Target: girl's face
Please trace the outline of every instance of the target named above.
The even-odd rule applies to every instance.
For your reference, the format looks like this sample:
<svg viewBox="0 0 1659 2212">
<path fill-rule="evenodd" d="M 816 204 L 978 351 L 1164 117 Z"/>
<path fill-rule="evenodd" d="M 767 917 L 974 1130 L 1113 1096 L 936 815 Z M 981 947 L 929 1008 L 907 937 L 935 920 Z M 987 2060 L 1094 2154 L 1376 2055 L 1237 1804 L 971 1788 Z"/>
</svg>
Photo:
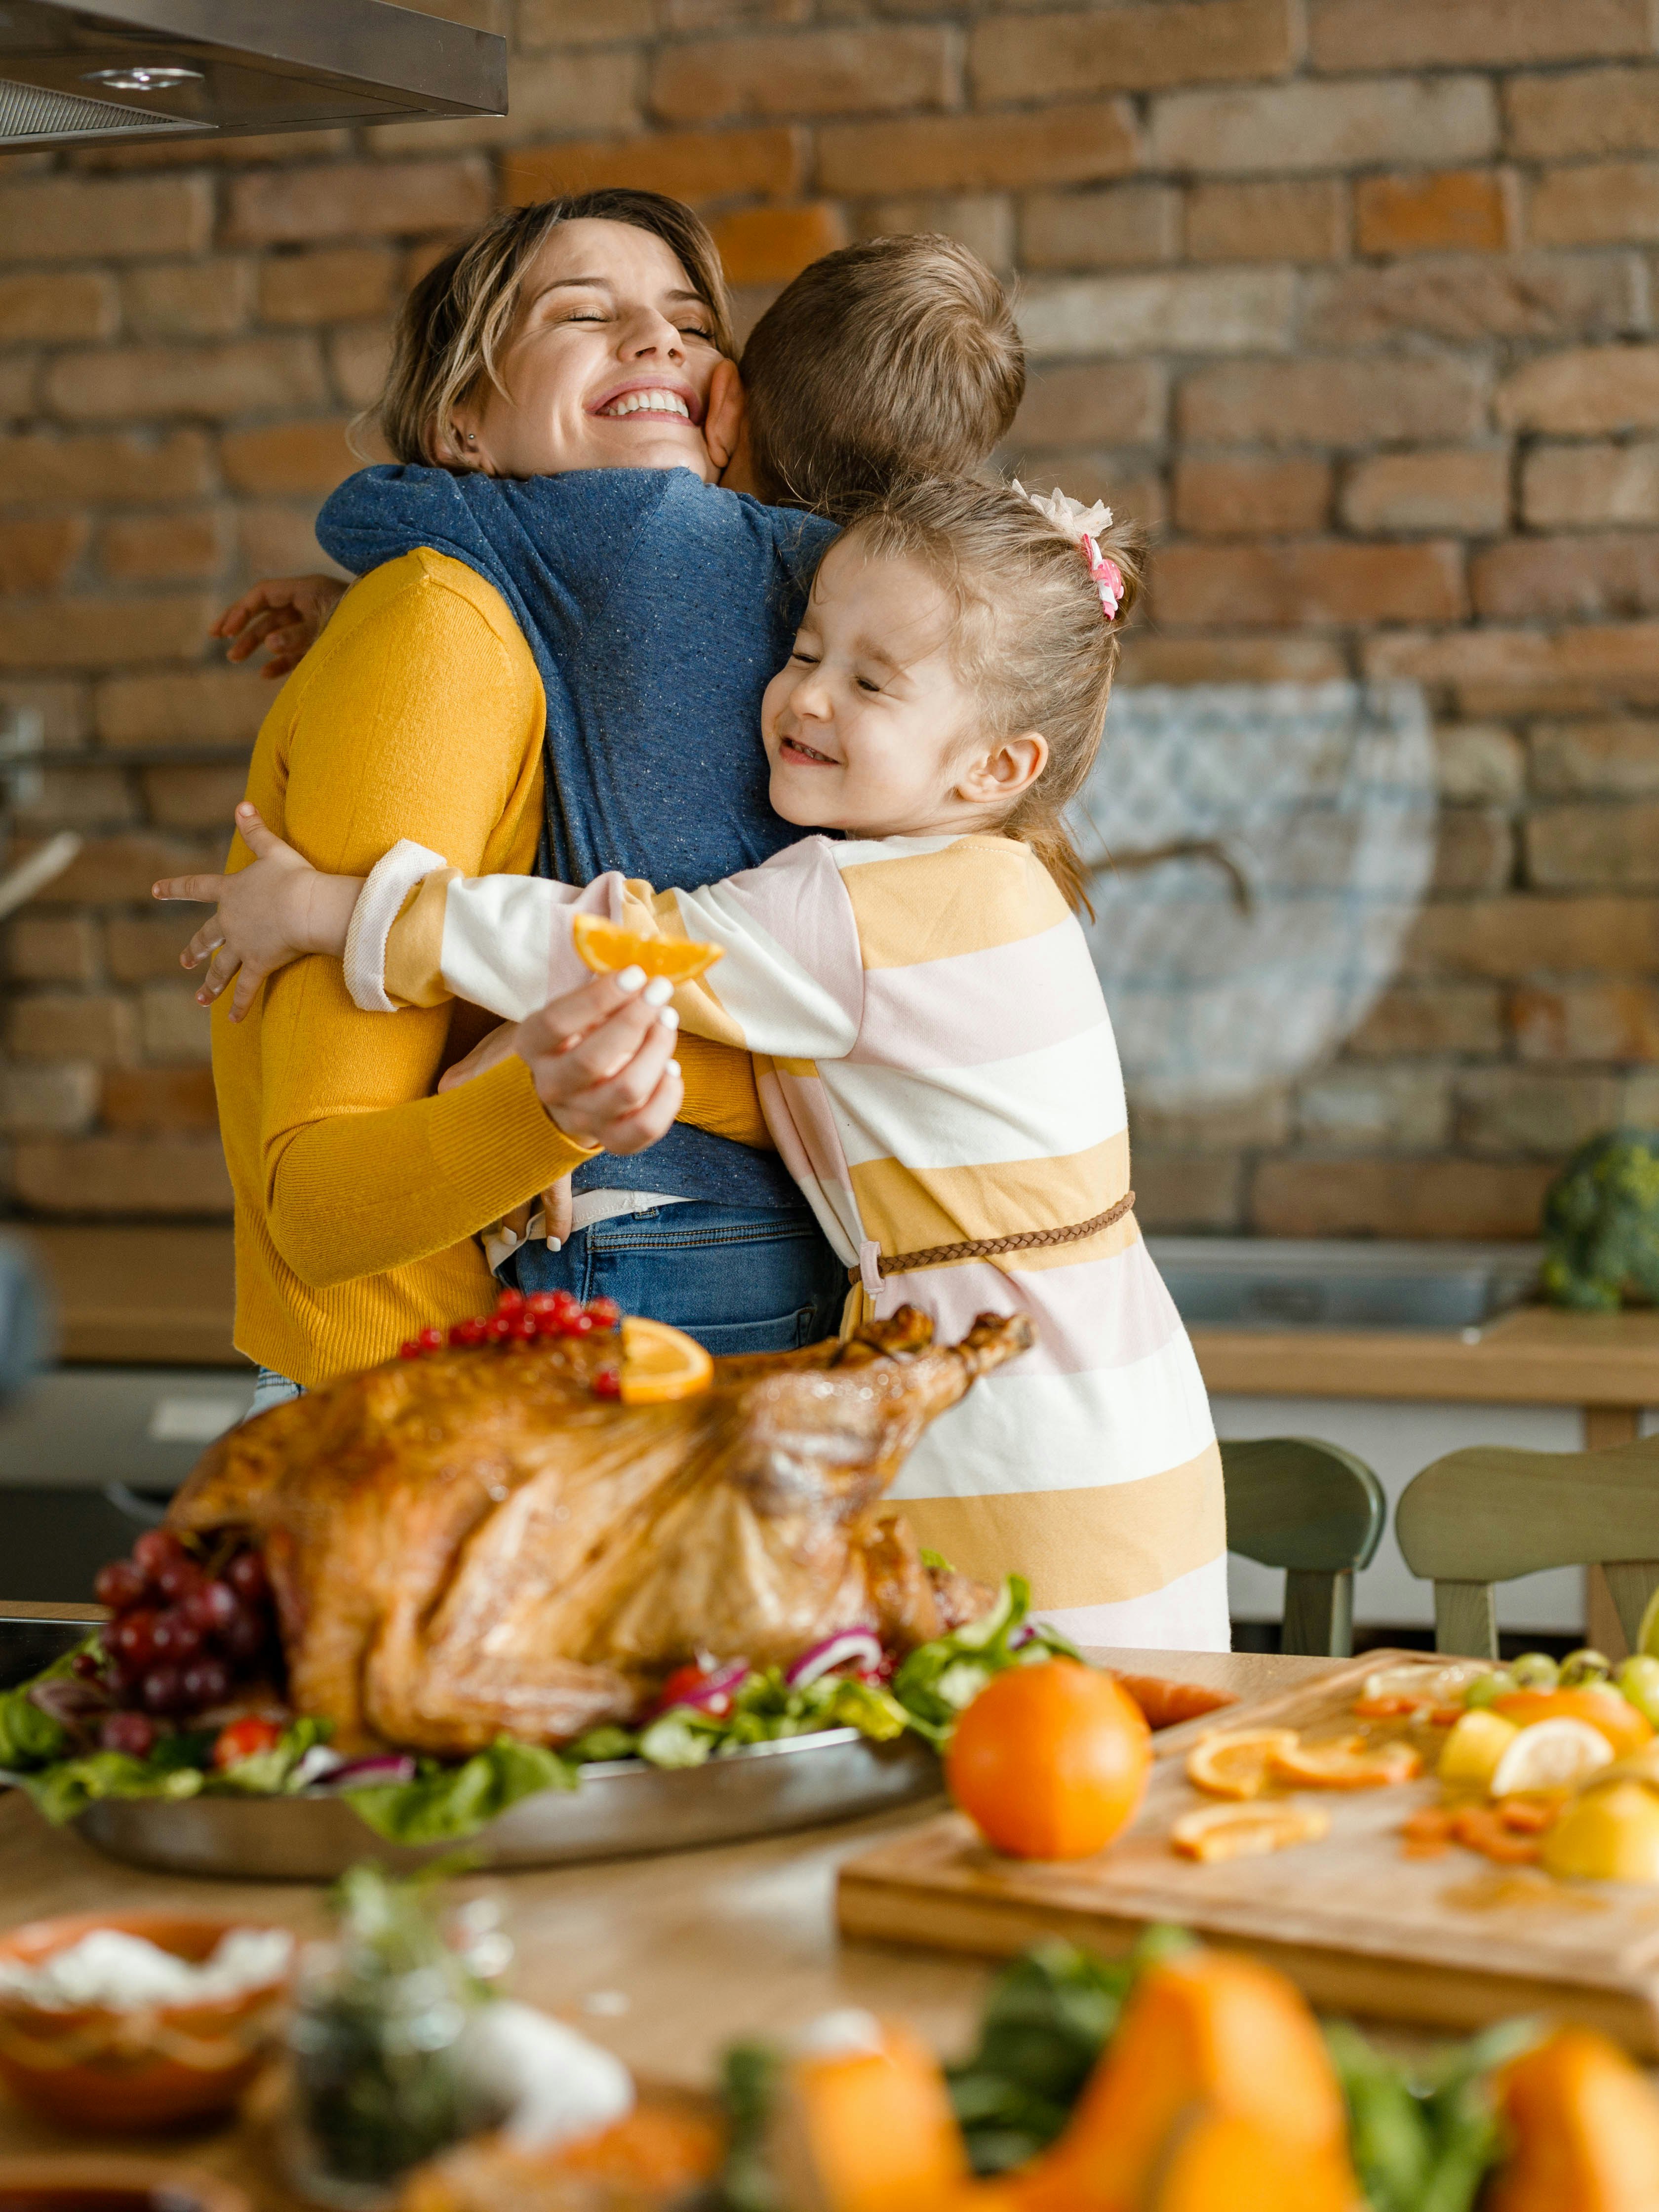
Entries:
<svg viewBox="0 0 1659 2212">
<path fill-rule="evenodd" d="M 985 744 L 977 739 L 978 703 L 959 675 L 949 649 L 955 622 L 952 603 L 926 568 L 913 560 L 866 557 L 854 535 L 834 544 L 822 562 L 790 659 L 768 687 L 763 707 L 763 738 L 771 769 L 770 802 L 780 817 L 797 824 L 872 837 L 938 834 L 986 826 L 988 816 L 1007 811 L 1047 761 L 1047 744 L 1035 732 Z"/>
<path fill-rule="evenodd" d="M 702 430 L 720 354 L 714 341 L 712 319 L 677 257 L 656 234 L 620 222 L 586 218 L 557 226 L 525 274 L 517 328 L 498 366 L 507 396 L 489 385 L 454 410 L 446 462 L 514 479 L 606 467 L 690 467 L 708 483 L 715 477 Z"/>
</svg>

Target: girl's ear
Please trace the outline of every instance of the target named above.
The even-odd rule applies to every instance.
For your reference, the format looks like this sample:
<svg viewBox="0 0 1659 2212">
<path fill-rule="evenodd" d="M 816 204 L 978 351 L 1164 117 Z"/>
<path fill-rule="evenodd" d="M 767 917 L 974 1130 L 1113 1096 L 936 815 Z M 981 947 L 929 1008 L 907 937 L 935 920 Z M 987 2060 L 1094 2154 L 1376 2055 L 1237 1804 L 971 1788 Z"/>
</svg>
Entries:
<svg viewBox="0 0 1659 2212">
<path fill-rule="evenodd" d="M 1048 743 L 1040 732 L 1030 731 L 1004 738 L 986 753 L 975 757 L 956 785 L 957 796 L 972 804 L 1006 809 L 1023 796 L 1041 776 L 1048 761 Z"/>
<path fill-rule="evenodd" d="M 703 428 L 708 451 L 717 474 L 726 467 L 736 450 L 744 419 L 746 402 L 736 363 L 724 357 L 716 365 L 711 382 Z"/>
</svg>

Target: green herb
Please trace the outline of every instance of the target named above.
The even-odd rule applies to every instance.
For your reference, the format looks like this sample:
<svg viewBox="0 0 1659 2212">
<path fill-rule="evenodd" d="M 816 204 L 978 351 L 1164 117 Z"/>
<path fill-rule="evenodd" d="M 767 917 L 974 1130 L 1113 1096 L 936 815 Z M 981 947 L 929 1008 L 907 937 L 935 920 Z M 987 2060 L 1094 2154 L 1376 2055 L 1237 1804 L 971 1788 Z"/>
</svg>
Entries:
<svg viewBox="0 0 1659 2212">
<path fill-rule="evenodd" d="M 412 1845 L 467 1837 L 524 1798 L 550 1788 L 575 1789 L 578 1778 L 574 1766 L 555 1752 L 502 1735 L 458 1766 L 423 1759 L 417 1778 L 407 1783 L 348 1789 L 342 1795 L 368 1826 L 386 1840 Z"/>
<path fill-rule="evenodd" d="M 771 2111 L 782 2069 L 782 2055 L 775 2046 L 753 2040 L 728 2046 L 722 2059 L 720 2092 L 728 2120 L 727 2151 L 715 2196 L 719 2212 L 783 2212 L 766 2155 L 766 2141 Z"/>
<path fill-rule="evenodd" d="M 1022 1577 L 1006 1577 L 995 1605 L 986 1616 L 914 1650 L 898 1668 L 892 1685 L 894 1696 L 905 1712 L 908 1725 L 941 1748 L 948 1742 L 960 1714 L 994 1676 L 1011 1667 L 1037 1662 L 1059 1656 L 1079 1660 L 1076 1648 L 1054 1629 L 1040 1625 L 1028 1639 L 1016 1646 L 1012 1640 L 1024 1626 L 1030 1605 L 1029 1587 Z"/>
<path fill-rule="evenodd" d="M 1338 2022 L 1326 2027 L 1327 2041 L 1347 2102 L 1352 2157 L 1370 2212 L 1470 2212 L 1486 2176 L 1500 2157 L 1503 2143 L 1488 2086 L 1490 2073 L 1535 2039 L 1536 2028 L 1525 2021 L 1501 2025 L 1419 2069 L 1377 2053 L 1351 2025 Z"/>
</svg>

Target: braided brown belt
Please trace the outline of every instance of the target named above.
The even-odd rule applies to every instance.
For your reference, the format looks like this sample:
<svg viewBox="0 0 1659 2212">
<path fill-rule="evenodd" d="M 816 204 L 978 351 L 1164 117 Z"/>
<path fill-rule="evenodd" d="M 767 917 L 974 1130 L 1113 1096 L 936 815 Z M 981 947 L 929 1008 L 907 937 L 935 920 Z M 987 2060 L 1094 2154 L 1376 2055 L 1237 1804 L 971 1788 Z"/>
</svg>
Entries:
<svg viewBox="0 0 1659 2212">
<path fill-rule="evenodd" d="M 1115 1224 L 1130 1212 L 1135 1203 L 1135 1193 L 1131 1189 L 1110 1208 L 1085 1222 L 1055 1229 L 1023 1232 L 1000 1237 L 954 1243 L 878 1258 L 877 1264 L 882 1277 L 1018 1251 L 1064 1245 L 1085 1239 Z M 860 1270 L 851 1269 L 848 1275 L 859 1280 Z"/>
</svg>

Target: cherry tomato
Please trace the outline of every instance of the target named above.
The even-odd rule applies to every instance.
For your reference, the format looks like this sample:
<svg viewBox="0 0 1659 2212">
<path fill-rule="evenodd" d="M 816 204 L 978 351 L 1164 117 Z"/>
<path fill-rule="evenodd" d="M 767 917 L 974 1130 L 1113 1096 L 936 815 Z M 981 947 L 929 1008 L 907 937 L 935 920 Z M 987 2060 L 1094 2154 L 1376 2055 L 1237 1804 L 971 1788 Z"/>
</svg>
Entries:
<svg viewBox="0 0 1659 2212">
<path fill-rule="evenodd" d="M 657 1703 L 657 1710 L 665 1711 L 699 1693 L 708 1679 L 706 1671 L 692 1662 L 675 1669 L 664 1681 Z M 736 1684 L 731 1692 L 722 1692 L 712 1698 L 697 1698 L 697 1709 L 715 1718 L 725 1718 L 733 1708 Z"/>
<path fill-rule="evenodd" d="M 224 1770 L 275 1747 L 279 1741 L 283 1731 L 276 1722 L 250 1716 L 227 1725 L 216 1738 L 212 1761 L 216 1769 Z"/>
</svg>

